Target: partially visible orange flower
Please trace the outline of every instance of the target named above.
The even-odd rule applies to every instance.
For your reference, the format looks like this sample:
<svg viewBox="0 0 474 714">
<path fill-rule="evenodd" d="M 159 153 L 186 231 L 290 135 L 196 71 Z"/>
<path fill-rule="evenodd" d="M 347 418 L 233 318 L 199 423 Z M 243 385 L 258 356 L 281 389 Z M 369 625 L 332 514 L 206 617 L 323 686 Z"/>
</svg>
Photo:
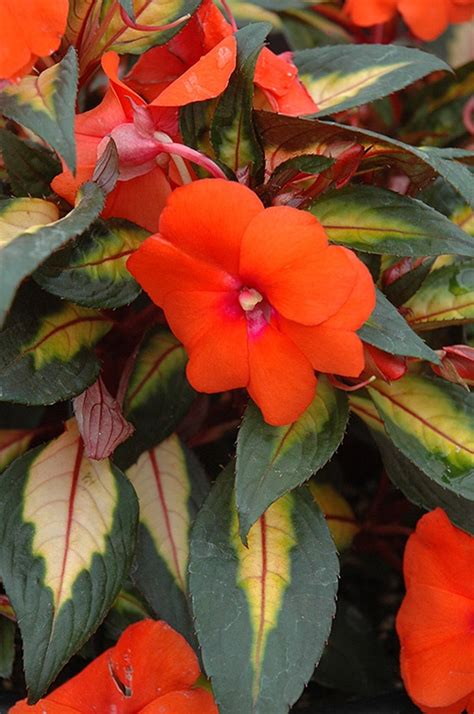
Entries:
<svg viewBox="0 0 474 714">
<path fill-rule="evenodd" d="M 414 35 L 425 41 L 433 40 L 445 31 L 449 24 L 463 22 L 473 19 L 474 13 L 474 2 L 470 0 L 346 0 L 345 10 L 349 13 L 352 21 L 357 25 L 366 27 L 385 22 L 393 18 L 398 10 Z"/>
<path fill-rule="evenodd" d="M 397 617 L 397 630 L 401 644 L 401 670 L 406 689 L 419 708 L 427 714 L 461 714 L 466 708 L 469 714 L 474 711 L 474 537 L 453 526 L 444 512 L 439 508 L 420 518 L 415 533 L 408 539 L 404 559 L 406 595 Z"/>
<path fill-rule="evenodd" d="M 117 714 L 219 714 L 211 694 L 200 688 L 194 688 L 200 675 L 198 660 L 192 649 L 183 637 L 162 621 L 144 620 L 128 627 L 115 645 L 97 658 L 80 673 L 33 706 L 29 706 L 24 699 L 10 710 L 12 714 L 84 714 L 113 712 Z"/>
<path fill-rule="evenodd" d="M 29 72 L 39 57 L 49 56 L 58 48 L 65 30 L 68 11 L 68 0 L 1 0 L 0 5 L 0 80 L 17 80 Z"/>
<path fill-rule="evenodd" d="M 204 0 L 187 25 L 165 46 L 151 49 L 140 58 L 126 78 L 128 85 L 158 106 L 175 106 L 212 97 L 200 96 L 195 93 L 203 86 L 202 75 L 197 78 L 195 70 L 198 59 L 233 35 L 232 27 L 211 0 Z M 278 56 L 265 47 L 261 52 L 257 61 L 254 80 L 256 89 L 255 106 L 292 116 L 318 112 L 317 106 L 298 77 L 298 71 L 291 59 L 291 53 L 285 53 Z M 216 53 L 216 62 L 209 75 L 220 81 L 226 76 L 226 80 L 219 93 L 227 86 L 231 73 L 224 71 L 232 65 L 233 71 L 236 61 L 236 45 L 225 48 Z"/>
<path fill-rule="evenodd" d="M 314 370 L 354 377 L 359 375 L 364 365 L 363 345 L 356 332 L 372 312 L 375 302 L 375 291 L 369 271 L 351 251 L 339 246 L 329 246 L 323 227 L 310 213 L 285 206 L 266 208 L 251 190 L 237 183 L 218 179 L 203 179 L 177 189 L 172 193 L 161 216 L 158 234 L 147 239 L 128 261 L 128 268 L 156 304 L 162 307 L 172 330 L 183 343 L 190 357 L 187 369 L 188 380 L 197 390 L 210 393 L 245 387 L 261 409 L 265 420 L 272 425 L 289 424 L 298 418 L 314 398 L 317 382 Z"/>
</svg>

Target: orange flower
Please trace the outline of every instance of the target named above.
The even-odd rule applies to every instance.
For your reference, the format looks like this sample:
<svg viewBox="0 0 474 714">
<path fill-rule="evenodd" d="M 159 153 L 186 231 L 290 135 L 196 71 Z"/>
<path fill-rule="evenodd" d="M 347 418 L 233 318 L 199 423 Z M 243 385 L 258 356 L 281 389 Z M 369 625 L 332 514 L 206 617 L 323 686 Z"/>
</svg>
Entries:
<svg viewBox="0 0 474 714">
<path fill-rule="evenodd" d="M 229 41 L 233 34 L 232 28 L 211 0 L 205 0 L 186 26 L 165 46 L 151 49 L 140 58 L 127 77 L 127 84 L 158 106 L 176 106 L 217 96 L 226 88 L 236 63 L 236 44 L 230 45 Z M 258 58 L 254 80 L 256 88 L 255 106 L 293 116 L 318 112 L 318 108 L 299 79 L 297 69 L 291 60 L 291 52 L 278 56 L 264 47 Z M 203 71 L 196 75 L 199 58 L 211 53 L 212 48 L 216 49 L 214 66 L 208 68 L 209 78 L 203 83 Z M 209 86 L 210 77 L 221 84 L 220 90 L 207 95 L 196 94 L 201 88 Z"/>
<path fill-rule="evenodd" d="M 194 687 L 200 674 L 199 666 L 196 655 L 183 637 L 162 621 L 144 620 L 128 627 L 121 636 L 116 645 L 99 656 L 80 673 L 33 706 L 29 706 L 25 700 L 17 704 L 10 710 L 12 714 L 83 714 L 112 712 L 119 714 L 219 714 L 211 695 L 205 690 Z"/>
<path fill-rule="evenodd" d="M 426 41 L 433 40 L 445 31 L 449 24 L 468 21 L 474 17 L 474 2 L 470 0 L 422 0 L 346 0 L 345 9 L 355 24 L 364 27 L 386 22 L 394 17 L 397 11 L 401 13 L 404 20 L 414 35 Z"/>
<path fill-rule="evenodd" d="M 0 80 L 4 79 L 17 80 L 29 72 L 39 57 L 49 56 L 58 48 L 65 30 L 68 11 L 68 0 L 3 0 L 0 3 Z"/>
<path fill-rule="evenodd" d="M 460 714 L 466 709 L 470 714 L 474 713 L 474 577 L 474 538 L 451 524 L 444 511 L 439 508 L 419 519 L 415 533 L 409 539 L 405 550 L 404 571 L 407 592 L 397 617 L 397 629 L 401 644 L 401 671 L 407 691 L 423 712 L 437 714 Z"/>
<path fill-rule="evenodd" d="M 314 370 L 356 377 L 364 367 L 363 346 L 355 332 L 372 312 L 375 301 L 373 282 L 367 269 L 352 252 L 342 247 L 330 246 L 323 228 L 312 214 L 285 206 L 265 208 L 253 191 L 239 184 L 218 179 L 205 179 L 174 190 L 160 219 L 160 233 L 146 240 L 128 261 L 128 268 L 154 301 L 163 308 L 171 328 L 184 345 L 190 357 L 187 369 L 188 380 L 197 390 L 210 393 L 245 387 L 261 409 L 267 422 L 274 425 L 288 424 L 297 419 L 314 398 L 316 384 Z"/>
</svg>

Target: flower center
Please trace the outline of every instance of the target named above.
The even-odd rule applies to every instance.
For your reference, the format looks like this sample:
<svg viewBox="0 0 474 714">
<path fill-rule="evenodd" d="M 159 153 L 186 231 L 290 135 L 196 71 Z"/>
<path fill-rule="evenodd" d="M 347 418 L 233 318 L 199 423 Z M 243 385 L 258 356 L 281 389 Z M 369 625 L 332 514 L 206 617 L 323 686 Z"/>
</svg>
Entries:
<svg viewBox="0 0 474 714">
<path fill-rule="evenodd" d="M 240 292 L 238 297 L 240 305 L 245 312 L 250 312 L 263 300 L 263 296 L 256 290 L 252 288 L 242 288 Z"/>
</svg>

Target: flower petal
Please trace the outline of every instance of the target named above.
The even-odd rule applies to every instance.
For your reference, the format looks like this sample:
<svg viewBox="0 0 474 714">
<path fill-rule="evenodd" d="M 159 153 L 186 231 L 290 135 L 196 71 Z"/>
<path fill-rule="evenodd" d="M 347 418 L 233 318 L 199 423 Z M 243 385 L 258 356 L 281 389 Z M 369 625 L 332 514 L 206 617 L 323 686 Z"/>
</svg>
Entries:
<svg viewBox="0 0 474 714">
<path fill-rule="evenodd" d="M 126 181 L 119 181 L 114 189 L 108 196 L 104 210 L 102 214 L 104 218 L 111 217 L 123 218 L 131 221 L 152 232 L 157 232 L 160 218 L 168 197 L 171 193 L 171 187 L 165 174 L 161 168 L 157 166 L 145 174 Z"/>
<path fill-rule="evenodd" d="M 0 79 L 17 79 L 30 70 L 37 58 L 49 55 L 59 47 L 61 37 L 65 30 L 68 11 L 68 0 L 37 0 L 33 2 L 29 0 L 3 0 L 0 4 Z"/>
<path fill-rule="evenodd" d="M 219 96 L 225 89 L 236 66 L 237 44 L 234 36 L 229 36 L 222 40 L 172 83 L 153 101 L 153 105 L 160 106 L 183 106 L 190 103 L 207 100 Z"/>
<path fill-rule="evenodd" d="M 249 378 L 247 335 L 247 322 L 237 300 L 237 292 L 196 292 L 172 292 L 167 295 L 164 304 L 164 310 L 170 327 L 178 339 L 182 341 L 190 356 L 187 371 L 188 379 L 194 388 L 201 392 L 212 393 L 247 386 Z"/>
<path fill-rule="evenodd" d="M 127 268 L 157 305 L 163 306 L 167 294 L 174 291 L 225 291 L 235 286 L 231 277 L 216 266 L 189 255 L 162 238 L 157 234 L 145 240 L 134 254 L 127 260 Z"/>
<path fill-rule="evenodd" d="M 251 190 L 237 183 L 219 179 L 202 179 L 177 189 L 173 192 L 161 217 L 160 232 L 163 237 L 184 251 L 199 258 L 218 264 L 234 275 L 238 273 L 240 246 L 243 234 L 253 217 L 264 210 L 261 202 Z"/>
<path fill-rule="evenodd" d="M 386 22 L 392 18 L 396 12 L 397 6 L 397 0 L 347 0 L 344 10 L 350 15 L 352 21 L 357 25 L 365 27 Z M 415 0 L 409 0 L 411 3 Z"/>
<path fill-rule="evenodd" d="M 260 408 L 266 422 L 275 426 L 290 424 L 300 416 L 313 400 L 316 388 L 316 377 L 309 361 L 288 337 L 279 331 L 272 324 L 268 324 L 263 330 L 249 337 L 249 351 L 250 381 L 248 387 L 249 394 Z"/>
<path fill-rule="evenodd" d="M 195 690 L 183 692 L 174 692 L 158 698 L 140 711 L 140 714 L 218 714 L 218 710 L 211 694 L 203 689 L 195 689 Z"/>
<path fill-rule="evenodd" d="M 354 332 L 326 327 L 326 322 L 318 326 L 305 326 L 283 318 L 279 318 L 279 327 L 296 345 L 309 360 L 316 371 L 350 377 L 358 377 L 364 368 L 364 353 L 362 341 Z"/>
<path fill-rule="evenodd" d="M 146 106 L 146 101 L 130 88 L 123 81 L 119 79 L 118 73 L 120 62 L 119 55 L 115 52 L 111 51 L 105 53 L 101 59 L 102 68 L 109 80 L 110 85 L 122 107 L 125 114 L 130 121 L 133 117 L 133 103 L 139 106 Z"/>
<path fill-rule="evenodd" d="M 449 21 L 449 6 L 450 0 L 438 0 L 434 3 L 430 0 L 399 0 L 398 7 L 400 13 L 412 32 L 418 37 L 426 41 L 431 41 L 438 37 L 447 28 Z"/>
<path fill-rule="evenodd" d="M 376 297 L 375 289 L 373 279 L 368 269 L 354 253 L 346 248 L 342 248 L 353 265 L 355 273 L 355 280 L 352 290 L 344 304 L 341 308 L 324 323 L 324 327 L 347 330 L 355 330 L 362 326 L 365 321 L 369 318 L 375 307 Z"/>
</svg>

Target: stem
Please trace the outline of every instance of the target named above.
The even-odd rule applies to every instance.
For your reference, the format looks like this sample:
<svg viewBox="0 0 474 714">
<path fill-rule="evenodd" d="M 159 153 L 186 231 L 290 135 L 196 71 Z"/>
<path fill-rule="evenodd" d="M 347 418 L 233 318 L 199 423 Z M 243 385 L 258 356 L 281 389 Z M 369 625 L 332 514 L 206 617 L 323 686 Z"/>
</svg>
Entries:
<svg viewBox="0 0 474 714">
<path fill-rule="evenodd" d="M 164 141 L 160 140 L 164 134 L 157 132 L 154 136 L 158 139 L 156 147 L 158 151 L 185 159 L 200 166 L 209 172 L 215 178 L 227 179 L 227 177 L 222 169 L 213 161 L 208 157 L 196 150 L 182 144 L 171 141 Z M 176 167 L 180 170 L 178 166 Z"/>
<path fill-rule="evenodd" d="M 224 9 L 233 31 L 235 33 L 237 32 L 238 28 L 236 21 L 228 3 L 227 0 L 220 0 L 221 4 L 222 5 Z"/>
</svg>

